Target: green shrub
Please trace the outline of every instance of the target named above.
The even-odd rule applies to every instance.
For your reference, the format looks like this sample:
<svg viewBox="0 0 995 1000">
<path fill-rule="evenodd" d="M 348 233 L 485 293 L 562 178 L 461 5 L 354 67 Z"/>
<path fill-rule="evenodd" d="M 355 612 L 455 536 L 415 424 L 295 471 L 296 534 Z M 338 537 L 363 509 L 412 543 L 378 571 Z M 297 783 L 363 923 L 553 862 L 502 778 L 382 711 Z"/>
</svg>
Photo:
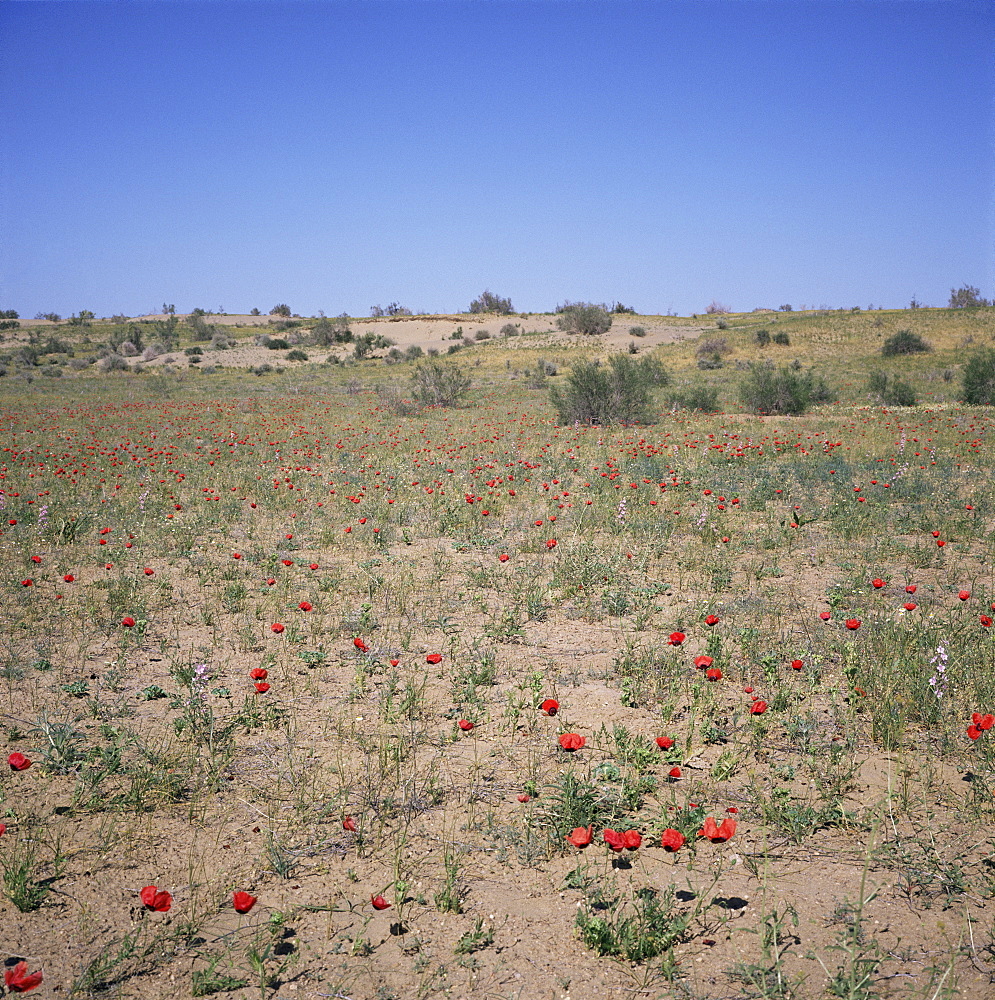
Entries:
<svg viewBox="0 0 995 1000">
<path fill-rule="evenodd" d="M 572 303 L 567 302 L 557 309 L 557 327 L 564 332 L 577 333 L 585 335 L 597 335 L 604 334 L 612 326 L 612 316 L 603 306 L 584 302 Z"/>
<path fill-rule="evenodd" d="M 771 337 L 769 331 L 766 329 L 760 329 L 755 332 L 755 339 L 758 346 L 765 347 L 769 345 L 771 341 Z"/>
<path fill-rule="evenodd" d="M 739 391 L 740 399 L 749 410 L 762 414 L 782 414 L 797 415 L 803 413 L 812 403 L 826 401 L 831 397 L 823 379 L 816 377 L 813 371 L 802 372 L 789 366 L 777 370 L 771 363 L 751 365 L 749 374 L 740 383 Z"/>
<path fill-rule="evenodd" d="M 669 402 L 674 406 L 687 410 L 695 410 L 705 412 L 716 412 L 718 408 L 718 390 L 707 386 L 700 382 L 688 387 L 685 391 L 673 393 L 669 396 Z"/>
<path fill-rule="evenodd" d="M 786 332 L 780 331 L 771 336 L 773 343 L 782 346 L 790 346 L 790 340 L 789 336 Z"/>
<path fill-rule="evenodd" d="M 932 350 L 932 346 L 919 335 L 906 329 L 899 331 L 884 341 L 881 352 L 883 356 L 891 356 L 918 353 L 926 353 Z"/>
<path fill-rule="evenodd" d="M 289 349 L 290 345 L 284 338 L 271 338 L 266 341 L 265 346 L 271 350 Z"/>
<path fill-rule="evenodd" d="M 289 361 L 300 361 L 305 362 L 309 360 L 308 355 L 302 350 L 298 349 L 294 349 L 289 351 L 285 358 Z"/>
<path fill-rule="evenodd" d="M 868 389 L 880 397 L 881 401 L 887 406 L 898 407 L 915 406 L 918 402 L 914 389 L 906 382 L 898 378 L 889 379 L 888 375 L 883 372 L 874 372 L 868 378 Z"/>
<path fill-rule="evenodd" d="M 472 383 L 472 379 L 455 363 L 430 360 L 423 362 L 417 366 L 411 377 L 414 397 L 422 404 L 448 407 L 456 405 L 463 400 Z"/>
<path fill-rule="evenodd" d="M 511 337 L 517 336 L 520 332 L 518 326 L 511 323 L 507 323 L 501 327 L 500 332 L 502 336 Z"/>
<path fill-rule="evenodd" d="M 948 305 L 951 308 L 968 308 L 990 306 L 991 302 L 980 296 L 980 289 L 969 285 L 956 289 L 951 289 L 950 299 Z"/>
<path fill-rule="evenodd" d="M 631 424 L 651 422 L 650 406 L 652 388 L 669 385 L 669 376 L 660 364 L 649 356 L 637 361 L 625 354 L 616 354 L 610 358 L 607 365 L 589 361 L 581 361 L 574 364 L 566 378 L 566 385 L 550 387 L 550 400 L 557 412 L 560 424 L 579 423 L 601 425 L 615 423 Z"/>
<path fill-rule="evenodd" d="M 473 338 L 477 341 L 482 341 L 486 340 L 491 339 L 491 335 L 489 331 L 485 329 L 481 329 L 476 331 Z"/>
<path fill-rule="evenodd" d="M 353 334 L 349 327 L 349 318 L 345 313 L 335 318 L 321 317 L 312 328 L 312 339 L 315 344 L 321 346 L 328 346 L 335 344 L 352 342 Z"/>
<path fill-rule="evenodd" d="M 995 349 L 984 348 L 970 357 L 963 370 L 961 400 L 967 404 L 988 406 L 995 405 Z"/>
<path fill-rule="evenodd" d="M 635 337 L 642 338 L 646 336 L 647 332 L 645 328 L 641 326 L 633 326 L 629 328 L 629 335 Z"/>
<path fill-rule="evenodd" d="M 487 313 L 510 314 L 513 310 L 511 298 L 503 298 L 485 290 L 480 297 L 472 301 L 469 308 L 469 313 Z"/>
<path fill-rule="evenodd" d="M 418 345 L 412 344 L 407 347 L 404 352 L 404 356 L 405 360 L 416 360 L 424 356 L 424 350 Z"/>
</svg>

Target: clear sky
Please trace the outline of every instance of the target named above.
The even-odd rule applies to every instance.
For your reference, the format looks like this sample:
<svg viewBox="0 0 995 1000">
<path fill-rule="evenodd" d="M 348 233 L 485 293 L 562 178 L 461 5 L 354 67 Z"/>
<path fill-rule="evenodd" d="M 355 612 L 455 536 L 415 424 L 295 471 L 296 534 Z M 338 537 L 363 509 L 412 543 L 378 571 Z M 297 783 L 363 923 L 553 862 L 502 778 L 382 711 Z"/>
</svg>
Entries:
<svg viewBox="0 0 995 1000">
<path fill-rule="evenodd" d="M 516 310 L 548 311 L 565 300 L 620 301 L 642 312 L 700 312 L 714 298 L 734 309 L 799 306 L 945 305 L 952 287 L 969 284 L 995 296 L 995 6 L 989 2 L 765 2 L 410 0 L 403 2 L 7 2 L 0 11 L 0 309 L 137 315 L 173 302 L 179 312 L 200 308 L 241 312 L 287 302 L 295 312 L 362 315 L 393 300 L 425 313 L 464 310 L 484 288 L 511 298 Z"/>
</svg>

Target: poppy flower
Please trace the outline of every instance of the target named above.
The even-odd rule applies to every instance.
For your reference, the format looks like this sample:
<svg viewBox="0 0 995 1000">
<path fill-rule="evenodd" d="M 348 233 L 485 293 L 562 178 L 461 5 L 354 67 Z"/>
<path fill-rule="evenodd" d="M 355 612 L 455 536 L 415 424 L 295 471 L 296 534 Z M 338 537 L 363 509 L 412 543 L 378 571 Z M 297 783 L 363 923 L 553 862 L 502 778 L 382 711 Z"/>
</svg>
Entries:
<svg viewBox="0 0 995 1000">
<path fill-rule="evenodd" d="M 720 824 L 716 824 L 715 820 L 711 817 L 707 817 L 704 822 L 703 827 L 699 832 L 699 836 L 709 839 L 714 843 L 719 843 L 727 841 L 735 834 L 736 828 L 736 821 L 729 818 L 724 818 Z"/>
<path fill-rule="evenodd" d="M 248 913 L 253 907 L 257 901 L 257 897 L 251 895 L 244 891 L 236 891 L 233 895 L 233 907 L 238 913 L 243 914 Z"/>
<path fill-rule="evenodd" d="M 934 538 L 938 538 L 940 533 L 938 530 L 933 530 L 931 533 Z"/>
<path fill-rule="evenodd" d="M 381 895 L 379 894 L 375 896 L 371 895 L 370 900 L 373 907 L 377 910 L 383 910 L 391 907 L 391 904 Z"/>
<path fill-rule="evenodd" d="M 275 578 L 268 578 L 266 581 L 267 585 L 271 586 L 275 585 L 276 581 Z"/>
<path fill-rule="evenodd" d="M 281 623 L 278 622 L 271 625 L 271 631 L 277 634 L 282 634 L 285 630 L 285 626 Z"/>
<path fill-rule="evenodd" d="M 257 667 L 250 671 L 249 677 L 254 680 L 265 680 L 268 676 L 268 672 L 265 668 Z"/>
<path fill-rule="evenodd" d="M 747 686 L 743 688 L 744 693 L 751 694 L 753 694 L 755 689 L 751 686 Z"/>
<path fill-rule="evenodd" d="M 316 570 L 320 567 L 318 563 L 312 563 L 308 565 L 311 570 Z"/>
<path fill-rule="evenodd" d="M 705 624 L 709 626 L 713 626 L 717 624 L 720 620 L 719 616 L 711 614 L 705 618 Z"/>
<path fill-rule="evenodd" d="M 612 851 L 621 851 L 626 847 L 624 835 L 612 829 L 604 829 L 603 836 L 604 841 Z"/>
<path fill-rule="evenodd" d="M 877 578 L 872 581 L 872 586 L 876 589 L 881 589 L 886 585 L 884 580 Z"/>
<path fill-rule="evenodd" d="M 958 594 L 959 599 L 962 601 L 967 601 L 971 596 L 971 592 L 966 590 L 961 590 Z"/>
<path fill-rule="evenodd" d="M 289 534 L 285 534 L 285 538 L 286 540 L 290 540 L 293 538 L 293 534 L 287 533 Z"/>
<path fill-rule="evenodd" d="M 668 644 L 674 646 L 680 646 L 687 636 L 682 632 L 676 631 L 671 633 L 668 640 Z"/>
<path fill-rule="evenodd" d="M 859 619 L 855 619 L 851 618 L 846 620 L 845 627 L 849 630 L 854 631 L 860 628 L 861 622 Z"/>
<path fill-rule="evenodd" d="M 153 911 L 162 912 L 168 911 L 171 907 L 173 897 L 168 891 L 160 890 L 154 885 L 150 885 L 143 888 L 140 892 L 140 897 L 146 908 Z"/>
<path fill-rule="evenodd" d="M 798 671 L 802 670 L 804 663 L 801 659 L 793 659 L 790 665 L 792 669 Z"/>
<path fill-rule="evenodd" d="M 673 853 L 679 851 L 681 847 L 685 845 L 685 836 L 679 831 L 672 828 L 664 829 L 661 839 L 661 846 L 669 852 Z"/>
<path fill-rule="evenodd" d="M 981 615 L 979 618 L 980 624 L 985 627 L 991 627 L 993 623 L 993 619 L 989 616 L 985 615 Z"/>
<path fill-rule="evenodd" d="M 39 564 L 42 562 L 42 557 L 35 555 L 30 556 L 32 562 Z"/>
<path fill-rule="evenodd" d="M 936 543 L 938 547 L 944 547 L 946 543 L 946 541 L 938 538 L 937 543 Z"/>
<path fill-rule="evenodd" d="M 436 665 L 440 663 L 442 659 L 442 655 L 438 653 L 433 653 L 426 656 L 426 662 L 430 664 Z"/>
<path fill-rule="evenodd" d="M 134 618 L 130 616 L 127 616 L 123 618 L 121 623 L 123 627 L 130 628 L 134 627 L 136 623 Z"/>
<path fill-rule="evenodd" d="M 4 981 L 8 990 L 13 993 L 23 993 L 34 989 L 43 982 L 43 974 L 41 970 L 32 973 L 28 973 L 27 961 L 20 961 L 12 968 L 4 969 Z"/>
<path fill-rule="evenodd" d="M 972 714 L 972 723 L 980 729 L 978 730 L 986 731 L 992 728 L 995 723 L 995 715 L 989 714 L 982 715 L 976 712 Z"/>
<path fill-rule="evenodd" d="M 369 648 L 362 638 L 356 637 L 353 641 L 355 648 L 361 652 L 369 652 Z"/>
<path fill-rule="evenodd" d="M 474 723 L 470 721 L 465 719 L 461 719 L 458 723 L 459 728 L 464 731 L 471 731 L 474 727 Z"/>
<path fill-rule="evenodd" d="M 254 686 L 257 693 L 264 694 L 270 690 L 270 686 L 268 682 L 262 681 L 257 681 Z"/>
<path fill-rule="evenodd" d="M 232 553 L 232 558 L 236 560 L 240 560 L 242 557 L 241 553 L 235 552 Z"/>
<path fill-rule="evenodd" d="M 693 662 L 696 668 L 701 669 L 711 667 L 714 661 L 712 657 L 705 655 L 701 655 L 696 657 Z"/>
<path fill-rule="evenodd" d="M 574 751 L 584 747 L 586 743 L 586 738 L 574 733 L 565 733 L 559 736 L 559 744 L 565 750 L 570 751 Z"/>
<path fill-rule="evenodd" d="M 18 752 L 13 752 L 8 757 L 8 764 L 13 771 L 20 771 L 28 769 L 32 764 L 31 760 L 22 753 Z"/>
<path fill-rule="evenodd" d="M 154 576 L 154 569 L 150 567 L 145 567 L 143 573 L 147 576 Z"/>
<path fill-rule="evenodd" d="M 757 715 L 765 713 L 768 708 L 767 702 L 759 699 L 750 704 L 750 714 Z"/>
<path fill-rule="evenodd" d="M 557 541 L 554 539 L 550 539 L 545 542 L 547 550 L 551 550 L 557 546 Z"/>
<path fill-rule="evenodd" d="M 559 707 L 559 703 L 554 699 L 547 699 L 539 706 L 542 712 L 549 716 L 554 716 L 557 714 Z"/>
<path fill-rule="evenodd" d="M 517 800 L 521 803 L 526 803 L 531 800 L 531 796 L 524 793 L 517 796 Z"/>
<path fill-rule="evenodd" d="M 642 840 L 641 834 L 636 830 L 627 830 L 622 835 L 625 848 L 629 850 L 636 850 L 641 846 Z"/>
<path fill-rule="evenodd" d="M 0 823 L 0 836 L 1 836 L 5 833 L 7 828 L 6 824 Z"/>
<path fill-rule="evenodd" d="M 723 536 L 721 540 L 723 544 L 724 543 L 728 543 L 730 540 L 728 536 Z"/>
<path fill-rule="evenodd" d="M 662 749 L 670 749 L 674 744 L 674 740 L 671 738 L 666 736 L 656 737 L 655 741 L 658 747 Z"/>
<path fill-rule="evenodd" d="M 722 676 L 721 669 L 713 667 L 708 669 L 706 672 L 706 679 L 711 682 L 721 680 Z"/>
<path fill-rule="evenodd" d="M 672 780 L 676 780 L 681 778 L 682 773 L 680 767 L 675 766 L 670 769 L 668 773 L 668 777 Z"/>
<path fill-rule="evenodd" d="M 831 617 L 831 612 L 819 612 L 819 617 L 822 621 L 826 622 L 830 621 Z"/>
<path fill-rule="evenodd" d="M 971 740 L 976 740 L 980 737 L 981 733 L 980 728 L 973 724 L 970 724 L 967 728 L 966 732 Z"/>
<path fill-rule="evenodd" d="M 917 589 L 917 585 L 913 584 L 905 586 L 905 592 L 911 595 L 916 593 Z"/>
<path fill-rule="evenodd" d="M 586 827 L 577 827 L 573 829 L 571 833 L 565 836 L 566 840 L 578 848 L 582 848 L 587 846 L 591 843 L 592 839 L 593 826 L 590 825 Z"/>
<path fill-rule="evenodd" d="M 306 601 L 301 601 L 298 605 L 299 609 L 305 612 L 308 612 L 312 610 L 313 606 L 310 602 Z"/>
<path fill-rule="evenodd" d="M 902 605 L 905 610 L 910 612 L 916 610 L 917 606 L 916 602 L 906 602 Z"/>
<path fill-rule="evenodd" d="M 395 667 L 396 668 L 399 664 L 399 659 L 390 659 L 389 662 L 391 667 Z"/>
<path fill-rule="evenodd" d="M 75 582 L 75 578 L 73 574 L 66 574 L 63 578 L 64 582 L 70 583 Z"/>
<path fill-rule="evenodd" d="M 357 826 L 354 819 L 351 815 L 347 815 L 344 819 L 342 824 L 343 830 L 351 832 L 357 832 Z"/>
<path fill-rule="evenodd" d="M 29 578 L 22 580 L 22 587 L 31 587 L 33 584 L 33 580 Z"/>
<path fill-rule="evenodd" d="M 284 559 L 281 561 L 284 566 L 288 567 L 293 565 L 293 561 L 289 559 Z"/>
<path fill-rule="evenodd" d="M 509 559 L 509 555 L 505 553 L 503 553 L 498 556 L 500 562 L 507 562 Z"/>
</svg>

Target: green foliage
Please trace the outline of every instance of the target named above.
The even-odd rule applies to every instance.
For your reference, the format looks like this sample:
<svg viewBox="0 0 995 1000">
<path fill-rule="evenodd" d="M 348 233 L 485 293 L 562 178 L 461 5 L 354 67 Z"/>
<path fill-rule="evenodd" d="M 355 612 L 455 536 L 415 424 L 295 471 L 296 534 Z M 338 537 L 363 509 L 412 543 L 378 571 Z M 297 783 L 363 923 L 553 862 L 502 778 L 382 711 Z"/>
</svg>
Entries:
<svg viewBox="0 0 995 1000">
<path fill-rule="evenodd" d="M 268 314 L 281 316 L 289 318 L 292 315 L 290 307 L 284 303 L 275 305 Z"/>
<path fill-rule="evenodd" d="M 298 349 L 294 349 L 289 351 L 285 358 L 289 361 L 300 361 L 305 362 L 309 360 L 308 354 L 302 350 Z"/>
<path fill-rule="evenodd" d="M 412 311 L 396 302 L 391 302 L 386 308 L 379 305 L 375 305 L 371 307 L 371 316 L 375 318 L 390 317 L 399 317 L 412 315 Z"/>
<path fill-rule="evenodd" d="M 348 343 L 352 342 L 353 335 L 349 325 L 349 316 L 345 313 L 335 318 L 322 317 L 317 321 L 312 329 L 312 339 L 315 344 L 321 346 L 329 346 L 333 344 Z"/>
<path fill-rule="evenodd" d="M 699 381 L 682 392 L 671 393 L 668 399 L 671 405 L 687 410 L 695 410 L 703 412 L 716 412 L 718 408 L 718 390 L 708 386 Z"/>
<path fill-rule="evenodd" d="M 637 361 L 627 355 L 613 355 L 605 365 L 589 361 L 580 361 L 572 366 L 566 380 L 566 386 L 550 386 L 550 400 L 557 412 L 559 422 L 564 425 L 574 423 L 602 425 L 616 423 L 630 424 L 651 422 L 652 416 L 650 408 L 652 389 L 669 385 L 669 375 L 655 359 L 647 357 Z"/>
<path fill-rule="evenodd" d="M 557 309 L 557 327 L 562 331 L 587 335 L 598 335 L 606 333 L 612 324 L 612 316 L 603 305 L 580 302 L 576 303 L 567 302 Z"/>
<path fill-rule="evenodd" d="M 761 347 L 765 347 L 769 345 L 771 341 L 771 337 L 769 331 L 764 328 L 756 331 L 754 335 L 757 344 Z"/>
<path fill-rule="evenodd" d="M 951 289 L 950 299 L 948 304 L 949 308 L 965 308 L 989 306 L 992 302 L 981 297 L 979 289 L 975 287 L 966 285 L 958 289 Z"/>
<path fill-rule="evenodd" d="M 630 336 L 641 338 L 645 337 L 647 333 L 646 329 L 641 326 L 633 326 L 629 328 L 629 332 Z"/>
<path fill-rule="evenodd" d="M 826 401 L 829 397 L 829 392 L 823 380 L 817 377 L 813 371 L 802 372 L 787 366 L 777 370 L 770 362 L 763 364 L 752 364 L 748 375 L 741 381 L 739 389 L 740 399 L 749 410 L 762 414 L 780 414 L 797 415 L 805 412 L 812 403 Z"/>
<path fill-rule="evenodd" d="M 505 315 L 514 312 L 510 298 L 503 298 L 486 290 L 479 297 L 471 302 L 469 309 L 469 313 L 495 313 Z"/>
<path fill-rule="evenodd" d="M 668 886 L 661 895 L 649 888 L 638 890 L 630 901 L 617 898 L 607 901 L 596 901 L 578 909 L 576 922 L 582 942 L 599 955 L 617 957 L 634 962 L 644 962 L 663 954 L 685 939 L 690 928 L 691 918 L 688 913 L 675 910 L 674 886 Z"/>
<path fill-rule="evenodd" d="M 89 327 L 96 317 L 92 311 L 88 310 L 80 310 L 79 314 L 74 314 L 70 316 L 67 322 L 72 326 Z"/>
<path fill-rule="evenodd" d="M 886 339 L 882 346 L 881 353 L 885 356 L 891 356 L 918 353 L 926 353 L 932 350 L 932 346 L 919 335 L 907 329 L 903 329 Z"/>
<path fill-rule="evenodd" d="M 267 338 L 263 346 L 271 350 L 289 349 L 290 345 L 284 338 Z"/>
<path fill-rule="evenodd" d="M 375 334 L 371 332 L 366 332 L 355 339 L 354 344 L 353 353 L 357 360 L 361 360 L 367 357 L 376 349 L 392 347 L 394 343 L 391 339 L 380 334 Z"/>
<path fill-rule="evenodd" d="M 917 405 L 918 400 L 914 390 L 911 385 L 897 377 L 889 379 L 887 373 L 881 372 L 873 372 L 868 379 L 868 389 L 880 397 L 883 403 L 888 406 L 904 407 Z"/>
<path fill-rule="evenodd" d="M 465 397 L 472 383 L 471 377 L 456 363 L 428 360 L 418 365 L 411 377 L 413 394 L 418 401 L 425 405 L 449 407 L 458 405 Z"/>
<path fill-rule="evenodd" d="M 995 349 L 983 348 L 969 358 L 963 369 L 962 382 L 961 401 L 971 405 L 981 405 L 988 406 L 995 405 Z"/>
<path fill-rule="evenodd" d="M 17 310 L 11 309 L 6 310 L 0 310 L 0 319 L 5 320 L 15 320 L 19 319 L 19 314 Z"/>
<path fill-rule="evenodd" d="M 783 331 L 777 331 L 772 337 L 772 342 L 780 346 L 789 346 L 790 344 L 789 334 Z"/>
</svg>

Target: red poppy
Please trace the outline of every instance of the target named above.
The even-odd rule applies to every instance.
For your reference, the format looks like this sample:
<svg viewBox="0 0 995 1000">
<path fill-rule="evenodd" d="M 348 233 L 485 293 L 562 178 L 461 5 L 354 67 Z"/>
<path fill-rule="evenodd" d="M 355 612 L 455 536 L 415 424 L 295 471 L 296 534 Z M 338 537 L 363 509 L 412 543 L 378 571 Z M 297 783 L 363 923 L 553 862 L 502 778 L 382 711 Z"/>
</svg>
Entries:
<svg viewBox="0 0 995 1000">
<path fill-rule="evenodd" d="M 721 669 L 713 667 L 708 669 L 705 676 L 708 681 L 713 682 L 721 680 L 722 676 Z"/>
<path fill-rule="evenodd" d="M 507 562 L 509 559 L 509 555 L 505 553 L 503 553 L 499 555 L 499 561 L 503 562 Z"/>
<path fill-rule="evenodd" d="M 70 583 L 75 582 L 75 578 L 73 574 L 66 574 L 63 578 L 64 582 Z"/>
<path fill-rule="evenodd" d="M 612 829 L 604 829 L 603 836 L 604 841 L 612 851 L 622 851 L 626 846 L 623 834 L 619 833 Z"/>
<path fill-rule="evenodd" d="M 767 702 L 759 699 L 750 704 L 750 714 L 759 715 L 765 713 L 768 708 Z"/>
<path fill-rule="evenodd" d="M 712 840 L 713 843 L 719 843 L 727 841 L 735 834 L 736 828 L 736 821 L 729 818 L 723 819 L 720 824 L 716 824 L 715 820 L 711 817 L 707 817 L 704 822 L 703 827 L 699 832 L 699 836 Z"/>
<path fill-rule="evenodd" d="M 981 733 L 980 728 L 973 724 L 972 724 L 967 727 L 967 734 L 971 740 L 976 740 L 980 737 Z"/>
<path fill-rule="evenodd" d="M 320 567 L 318 563 L 312 563 L 308 565 L 311 570 L 316 570 Z"/>
<path fill-rule="evenodd" d="M 271 631 L 277 634 L 283 633 L 285 630 L 285 626 L 281 623 L 278 622 L 271 625 Z"/>
<path fill-rule="evenodd" d="M 1 836 L 5 833 L 7 828 L 6 824 L 0 823 L 0 836 Z"/>
<path fill-rule="evenodd" d="M 344 819 L 342 824 L 344 831 L 357 832 L 357 826 L 355 820 L 351 815 L 347 815 Z"/>
<path fill-rule="evenodd" d="M 293 565 L 293 561 L 289 559 L 284 559 L 281 561 L 284 566 L 288 567 Z"/>
<path fill-rule="evenodd" d="M 792 669 L 798 671 L 802 670 L 804 663 L 801 659 L 793 659 L 790 665 Z"/>
<path fill-rule="evenodd" d="M 668 640 L 668 644 L 674 646 L 680 646 L 687 636 L 682 632 L 676 631 L 671 633 Z"/>
<path fill-rule="evenodd" d="M 372 906 L 377 910 L 382 910 L 390 908 L 391 904 L 381 895 L 370 896 Z"/>
<path fill-rule="evenodd" d="M 905 592 L 911 595 L 916 593 L 917 589 L 917 585 L 913 584 L 905 586 Z"/>
<path fill-rule="evenodd" d="M 459 728 L 464 731 L 471 731 L 474 727 L 474 723 L 470 721 L 465 719 L 461 719 L 458 723 Z"/>
<path fill-rule="evenodd" d="M 136 623 L 134 618 L 130 616 L 127 616 L 123 618 L 121 623 L 123 627 L 130 628 L 134 627 Z"/>
<path fill-rule="evenodd" d="M 257 902 L 257 898 L 244 891 L 236 891 L 233 895 L 233 907 L 238 913 L 243 914 L 248 913 Z"/>
<path fill-rule="evenodd" d="M 662 749 L 669 749 L 674 746 L 674 741 L 671 737 L 662 736 L 655 739 L 656 744 Z"/>
<path fill-rule="evenodd" d="M 744 693 L 750 694 L 753 694 L 755 689 L 751 686 L 747 686 L 743 689 Z"/>
<path fill-rule="evenodd" d="M 586 738 L 576 733 L 565 733 L 559 736 L 559 744 L 565 750 L 570 751 L 574 751 L 584 747 L 586 743 Z"/>
<path fill-rule="evenodd" d="M 668 777 L 673 780 L 681 779 L 681 767 L 675 766 L 670 769 L 668 773 Z"/>
<path fill-rule="evenodd" d="M 299 609 L 305 612 L 311 611 L 313 607 L 311 603 L 305 600 L 300 602 L 298 606 Z"/>
<path fill-rule="evenodd" d="M 521 803 L 526 803 L 531 800 L 531 796 L 525 793 L 517 795 L 517 800 Z"/>
<path fill-rule="evenodd" d="M 884 580 L 877 578 L 872 581 L 872 586 L 876 589 L 881 589 L 886 585 Z"/>
<path fill-rule="evenodd" d="M 22 753 L 18 752 L 13 752 L 8 757 L 8 764 L 13 771 L 20 771 L 28 769 L 31 765 L 32 761 Z"/>
<path fill-rule="evenodd" d="M 827 622 L 831 619 L 831 612 L 819 612 L 819 616 L 822 621 Z"/>
<path fill-rule="evenodd" d="M 167 912 L 171 907 L 173 897 L 169 892 L 164 890 L 160 890 L 154 885 L 150 885 L 143 888 L 140 892 L 140 898 L 147 909 L 160 912 Z"/>
<path fill-rule="evenodd" d="M 937 543 L 936 543 L 938 547 L 944 547 L 946 543 L 946 541 L 938 538 Z"/>
<path fill-rule="evenodd" d="M 238 560 L 240 560 L 242 557 L 241 553 L 235 552 L 232 553 L 232 558 Z"/>
<path fill-rule="evenodd" d="M 902 605 L 905 610 L 910 612 L 916 610 L 917 606 L 916 602 L 907 602 Z"/>
<path fill-rule="evenodd" d="M 42 557 L 35 555 L 30 556 L 32 562 L 39 564 L 42 562 Z"/>
<path fill-rule="evenodd" d="M 399 664 L 399 659 L 390 659 L 389 662 L 392 667 L 397 667 Z"/>
<path fill-rule="evenodd" d="M 268 676 L 268 672 L 265 668 L 257 667 L 250 671 L 249 675 L 252 680 L 265 680 Z"/>
<path fill-rule="evenodd" d="M 989 714 L 982 715 L 976 712 L 972 714 L 972 723 L 981 730 L 986 731 L 992 728 L 995 723 L 995 715 Z"/>
<path fill-rule="evenodd" d="M 845 626 L 848 630 L 858 630 L 862 622 L 858 619 L 850 618 L 852 619 L 846 619 Z"/>
<path fill-rule="evenodd" d="M 664 829 L 661 839 L 661 846 L 671 853 L 677 852 L 685 843 L 685 836 L 679 831 L 672 828 Z"/>
<path fill-rule="evenodd" d="M 979 616 L 979 620 L 982 626 L 987 627 L 991 627 L 993 623 L 993 620 L 990 616 L 984 615 Z"/>
<path fill-rule="evenodd" d="M 585 827 L 575 827 L 570 834 L 566 835 L 565 839 L 576 847 L 582 848 L 588 846 L 592 840 L 593 826 L 589 826 Z"/>
<path fill-rule="evenodd" d="M 4 969 L 4 981 L 7 988 L 13 993 L 23 993 L 34 989 L 43 982 L 43 974 L 41 970 L 29 974 L 27 962 L 21 960 L 12 968 Z"/>
<path fill-rule="evenodd" d="M 557 714 L 559 707 L 559 703 L 554 699 L 546 699 L 540 706 L 541 711 L 549 716 L 554 716 Z"/>
<path fill-rule="evenodd" d="M 144 570 L 144 575 L 149 576 L 154 576 L 154 569 L 150 567 L 146 567 Z"/>
<path fill-rule="evenodd" d="M 713 658 L 706 655 L 701 655 L 696 657 L 693 662 L 696 668 L 702 669 L 713 666 Z"/>
<path fill-rule="evenodd" d="M 266 581 L 267 585 L 271 586 L 275 585 L 276 581 L 275 578 L 268 578 Z"/>
<path fill-rule="evenodd" d="M 966 590 L 961 590 L 958 594 L 959 599 L 962 601 L 967 601 L 971 596 L 971 592 Z"/>
<path fill-rule="evenodd" d="M 636 830 L 627 830 L 622 835 L 625 848 L 629 850 L 636 850 L 641 846 L 642 838 L 640 833 Z"/>
<path fill-rule="evenodd" d="M 551 550 L 557 546 L 557 541 L 554 539 L 550 539 L 545 542 L 547 550 Z"/>
<path fill-rule="evenodd" d="M 719 616 L 711 614 L 705 618 L 705 624 L 709 626 L 713 626 L 717 624 L 720 620 Z"/>
<path fill-rule="evenodd" d="M 270 690 L 270 686 L 268 682 L 262 681 L 257 681 L 254 686 L 257 693 L 264 694 Z"/>
<path fill-rule="evenodd" d="M 33 585 L 33 580 L 29 578 L 22 580 L 22 587 L 29 587 Z"/>
<path fill-rule="evenodd" d="M 369 652 L 369 648 L 362 638 L 356 637 L 353 641 L 355 648 L 361 652 Z"/>
<path fill-rule="evenodd" d="M 729 538 L 728 536 L 725 536 L 720 540 L 724 543 L 728 543 L 730 539 Z"/>
<path fill-rule="evenodd" d="M 934 538 L 938 538 L 940 533 L 938 530 L 933 530 L 931 533 Z"/>
<path fill-rule="evenodd" d="M 438 653 L 433 653 L 426 656 L 426 662 L 430 664 L 436 665 L 440 663 L 442 659 L 442 655 Z"/>
<path fill-rule="evenodd" d="M 287 533 L 289 534 L 285 534 L 285 539 L 290 540 L 293 538 L 293 534 Z"/>
</svg>

